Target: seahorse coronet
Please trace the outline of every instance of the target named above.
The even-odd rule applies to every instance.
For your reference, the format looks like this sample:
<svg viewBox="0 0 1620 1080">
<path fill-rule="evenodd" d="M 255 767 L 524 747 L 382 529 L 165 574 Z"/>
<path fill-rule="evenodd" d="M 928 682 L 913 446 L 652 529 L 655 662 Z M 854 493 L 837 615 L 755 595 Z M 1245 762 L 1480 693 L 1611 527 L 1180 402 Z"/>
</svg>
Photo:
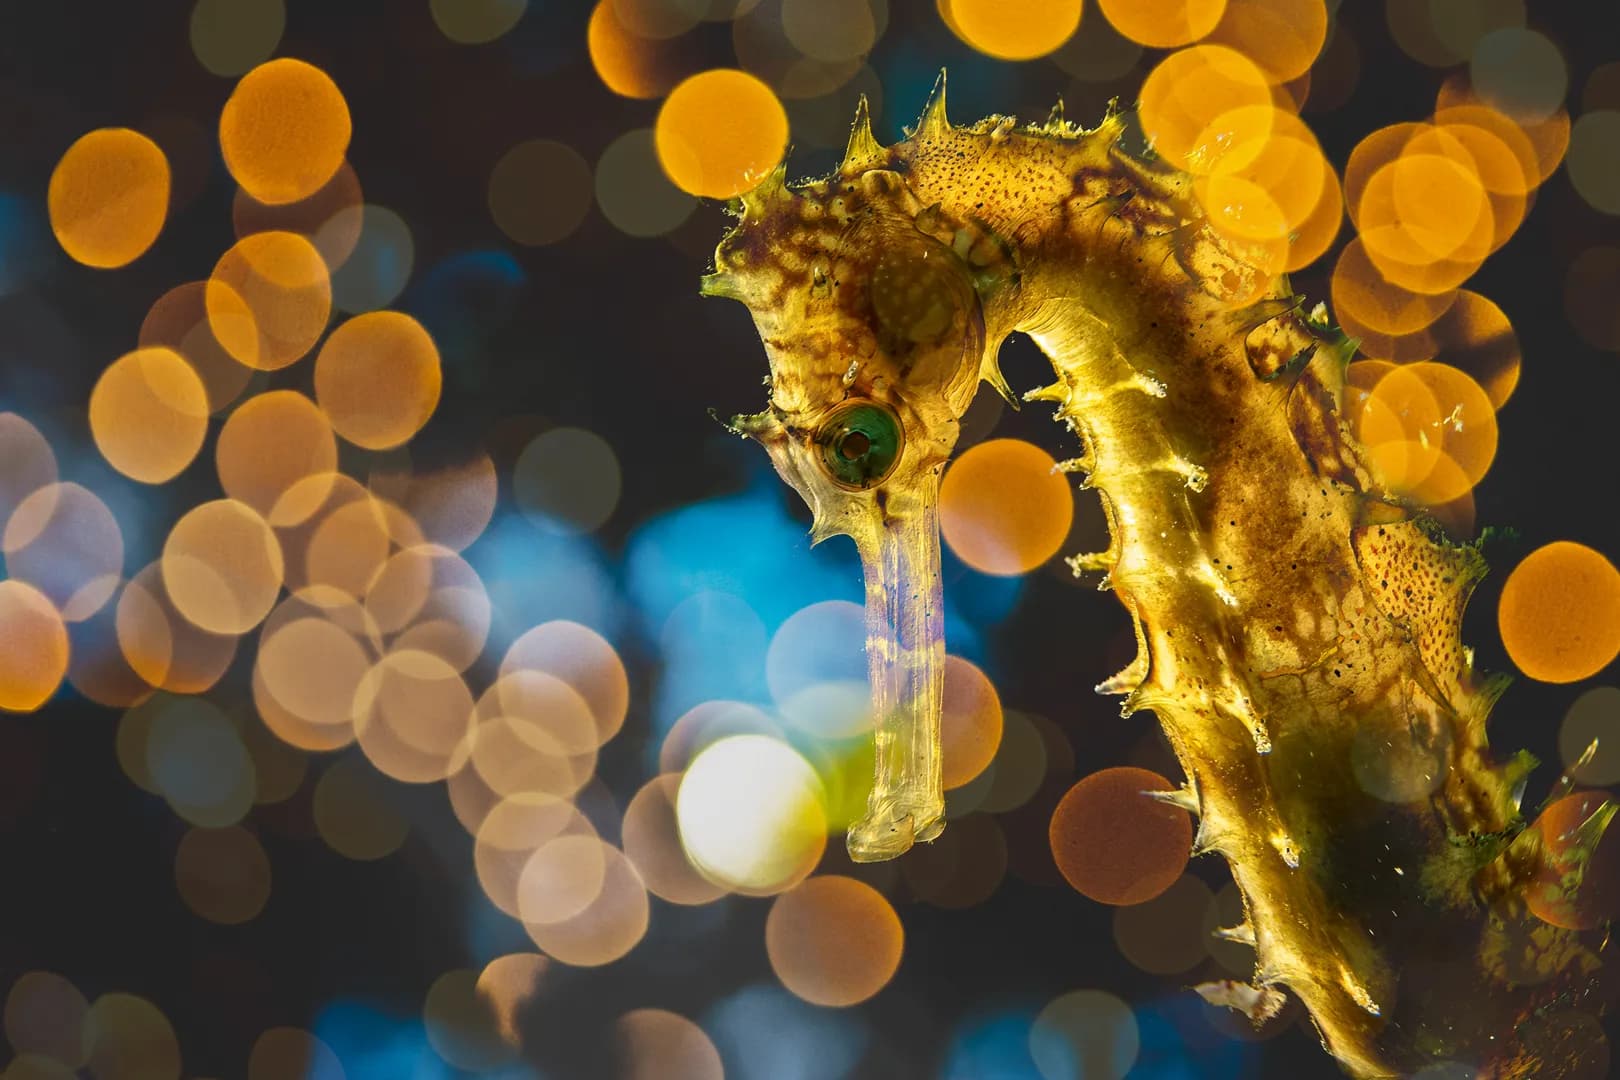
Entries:
<svg viewBox="0 0 1620 1080">
<path fill-rule="evenodd" d="M 943 71 L 917 123 L 892 147 L 877 142 L 862 99 L 843 162 L 829 176 L 791 184 L 780 167 L 742 198 L 701 291 L 746 303 L 770 359 L 768 408 L 730 426 L 760 443 L 813 510 L 812 539 L 850 534 L 864 562 L 877 766 L 867 817 L 849 831 L 856 859 L 890 858 L 941 828 L 939 724 L 943 638 L 936 494 L 964 412 L 981 381 L 1014 400 L 995 357 L 1014 330 L 1029 335 L 1052 362 L 1056 381 L 1021 398 L 1047 403 L 1081 442 L 1081 455 L 1060 465 L 1098 493 L 1111 535 L 1109 550 L 1071 559 L 1075 573 L 1098 571 L 1132 618 L 1137 658 L 1096 690 L 1123 696 L 1121 712 L 1154 711 L 1188 779 L 1161 799 L 1197 815 L 1195 850 L 1224 856 L 1243 899 L 1245 918 L 1224 936 L 1255 944 L 1256 972 L 1247 989 L 1212 987 L 1205 996 L 1262 1018 L 1276 1013 L 1282 986 L 1301 999 L 1328 1050 L 1351 1075 L 1389 1078 L 1455 1059 L 1492 1078 L 1569 1075 L 1580 1057 L 1553 1037 L 1560 1007 L 1602 1008 L 1602 932 L 1558 928 L 1531 915 L 1524 893 L 1556 863 L 1565 894 L 1578 885 L 1583 859 L 1559 861 L 1519 812 L 1530 757 L 1495 759 L 1485 723 L 1507 680 L 1478 673 L 1460 634 L 1465 603 L 1487 568 L 1478 545 L 1456 543 L 1384 484 L 1345 423 L 1345 372 L 1356 343 L 1203 217 L 1185 173 L 1122 146 L 1126 116 L 1113 105 L 1095 129 L 1069 123 L 1060 103 L 1040 125 L 994 116 L 960 127 L 947 119 Z M 817 462 L 817 431 L 836 407 L 855 398 L 892 409 L 906 436 L 892 474 L 868 490 L 847 490 Z M 1614 813 L 1590 816 L 1574 846 L 1588 853 Z"/>
</svg>

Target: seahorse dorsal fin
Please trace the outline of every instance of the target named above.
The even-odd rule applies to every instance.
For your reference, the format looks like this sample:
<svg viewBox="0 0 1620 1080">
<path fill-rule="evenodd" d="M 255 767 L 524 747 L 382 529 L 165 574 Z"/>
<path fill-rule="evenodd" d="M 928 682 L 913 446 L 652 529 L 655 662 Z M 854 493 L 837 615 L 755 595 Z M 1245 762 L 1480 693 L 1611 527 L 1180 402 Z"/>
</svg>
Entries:
<svg viewBox="0 0 1620 1080">
<path fill-rule="evenodd" d="M 749 218 L 758 218 L 771 203 L 786 193 L 786 153 L 783 158 L 760 182 L 740 196 L 743 207 L 743 216 Z"/>
<path fill-rule="evenodd" d="M 1045 124 L 1045 129 L 1052 133 L 1060 133 L 1064 131 L 1066 126 L 1064 102 L 1060 95 L 1052 107 Z"/>
<path fill-rule="evenodd" d="M 840 166 L 840 171 L 859 171 L 882 163 L 885 156 L 885 148 L 874 136 L 871 128 L 870 109 L 867 96 L 863 93 L 858 101 L 852 129 L 844 156 Z"/>
<path fill-rule="evenodd" d="M 914 134 L 917 139 L 933 139 L 942 137 L 950 131 L 950 125 L 946 109 L 946 91 L 947 75 L 946 70 L 942 68 L 920 116 Z"/>
</svg>

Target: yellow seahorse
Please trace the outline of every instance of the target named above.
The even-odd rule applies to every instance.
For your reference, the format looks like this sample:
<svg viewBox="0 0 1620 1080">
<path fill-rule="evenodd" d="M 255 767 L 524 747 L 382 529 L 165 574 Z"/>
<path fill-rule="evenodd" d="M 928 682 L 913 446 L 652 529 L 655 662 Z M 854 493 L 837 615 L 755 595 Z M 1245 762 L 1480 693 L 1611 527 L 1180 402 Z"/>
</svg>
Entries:
<svg viewBox="0 0 1620 1080">
<path fill-rule="evenodd" d="M 1075 569 L 1100 569 L 1136 623 L 1137 659 L 1097 688 L 1157 714 L 1188 778 L 1169 799 L 1198 816 L 1197 850 L 1222 853 L 1245 900 L 1246 922 L 1227 933 L 1256 947 L 1254 986 L 1224 996 L 1264 1015 L 1291 989 L 1307 1007 L 1329 1052 L 1356 1077 L 1405 1076 L 1444 1058 L 1494 1078 L 1569 1075 L 1585 1050 L 1568 1008 L 1596 1009 L 1601 943 L 1529 916 L 1521 895 L 1554 856 L 1518 811 L 1529 755 L 1493 761 L 1484 723 L 1506 680 L 1480 677 L 1458 635 L 1465 601 L 1486 567 L 1476 548 L 1454 545 L 1391 496 L 1348 431 L 1340 406 L 1352 344 L 1204 223 L 1185 174 L 1122 149 L 1123 118 L 1111 111 L 1093 131 L 1065 122 L 1060 107 L 1040 126 L 994 116 L 967 127 L 947 121 L 943 72 L 916 127 L 890 148 L 874 139 L 863 100 L 843 162 L 830 177 L 788 187 L 782 166 L 732 205 L 740 219 L 722 240 L 701 292 L 746 303 L 770 358 L 769 406 L 730 425 L 760 443 L 814 512 L 813 539 L 849 534 L 863 559 L 877 767 L 868 812 L 847 837 L 854 859 L 890 859 L 943 829 L 939 726 L 944 645 L 936 504 L 941 474 L 981 379 L 1011 397 L 997 366 L 998 345 L 1014 330 L 1029 334 L 1051 361 L 1057 381 L 1024 397 L 1052 403 L 1083 447 L 1072 466 L 1100 496 L 1112 530 L 1109 551 L 1075 557 Z M 1380 799 L 1356 782 L 1369 760 L 1389 776 Z M 1580 841 L 1595 842 L 1613 807 L 1591 818 Z"/>
</svg>

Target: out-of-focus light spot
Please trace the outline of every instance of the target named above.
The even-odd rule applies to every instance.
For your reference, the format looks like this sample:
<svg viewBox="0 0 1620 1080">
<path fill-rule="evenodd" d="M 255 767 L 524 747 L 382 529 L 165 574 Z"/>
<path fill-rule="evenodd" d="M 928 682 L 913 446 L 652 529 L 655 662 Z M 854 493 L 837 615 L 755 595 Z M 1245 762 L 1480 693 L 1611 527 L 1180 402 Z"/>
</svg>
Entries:
<svg viewBox="0 0 1620 1080">
<path fill-rule="evenodd" d="M 214 75 L 230 77 L 240 76 L 270 58 L 280 43 L 285 28 L 286 14 L 283 0 L 197 0 L 190 17 L 190 40 L 192 49 L 202 67 Z"/>
<path fill-rule="evenodd" d="M 160 1010 L 147 999 L 124 993 L 109 993 L 96 998 L 85 1017 L 83 1040 L 88 1070 L 99 1080 L 178 1080 L 181 1074 L 181 1053 L 173 1027 Z"/>
<path fill-rule="evenodd" d="M 0 711 L 25 713 L 35 711 L 51 698 L 67 673 L 69 661 L 69 638 L 61 616 L 48 597 L 33 586 L 17 580 L 0 580 Z"/>
<path fill-rule="evenodd" d="M 681 844 L 675 809 L 681 776 L 676 773 L 664 773 L 647 781 L 626 807 L 622 824 L 623 850 L 638 870 L 649 892 L 668 902 L 683 905 L 708 904 L 725 894 L 725 889 L 703 877 L 690 863 Z"/>
<path fill-rule="evenodd" d="M 827 875 L 810 878 L 775 899 L 766 923 L 765 944 L 772 969 L 784 986 L 798 997 L 820 1006 L 845 1007 L 870 999 L 891 981 L 901 961 L 904 936 L 900 920 L 890 903 L 873 887 L 851 877 Z"/>
<path fill-rule="evenodd" d="M 349 109 L 338 86 L 322 70 L 302 61 L 283 57 L 257 66 L 240 79 L 221 112 L 219 139 L 226 165 L 235 181 L 253 197 L 266 204 L 292 203 L 312 195 L 336 173 L 344 161 L 352 131 Z"/>
<path fill-rule="evenodd" d="M 839 63 L 866 58 L 881 34 L 887 21 L 887 0 L 782 0 L 781 17 L 785 35 L 796 48 L 810 58 L 825 63 Z M 1007 17 L 1014 17 L 1013 4 L 1004 8 Z"/>
<path fill-rule="evenodd" d="M 521 20 L 528 6 L 528 0 L 430 0 L 429 6 L 434 22 L 445 37 L 458 44 L 475 45 L 491 42 L 505 35 Z"/>
<path fill-rule="evenodd" d="M 660 110 L 655 127 L 655 144 L 660 165 L 676 186 L 693 195 L 726 199 L 751 189 L 777 164 L 787 148 L 788 126 L 785 110 L 770 87 L 753 75 L 734 69 L 714 69 L 689 78 L 672 90 Z"/>
<path fill-rule="evenodd" d="M 1583 251 L 1572 260 L 1566 273 L 1564 296 L 1565 313 L 1581 338 L 1594 347 L 1606 350 L 1620 350 L 1620 307 L 1612 302 L 1620 286 L 1620 249 L 1598 246 Z"/>
<path fill-rule="evenodd" d="M 493 462 L 487 454 L 479 453 L 454 464 L 395 475 L 373 471 L 370 482 L 373 490 L 389 494 L 415 523 L 424 541 L 459 552 L 467 548 L 482 534 L 493 518 L 497 502 L 498 480 Z"/>
<path fill-rule="evenodd" d="M 595 745 L 603 745 L 622 728 L 629 706 L 628 676 L 622 660 L 609 642 L 589 627 L 567 620 L 554 620 L 532 628 L 511 644 L 501 662 L 501 677 L 524 671 L 539 672 L 559 678 L 584 699 L 595 722 Z"/>
<path fill-rule="evenodd" d="M 644 37 L 631 31 L 616 17 L 614 0 L 599 0 L 590 18 L 587 28 L 587 49 L 597 75 L 609 90 L 624 97 L 649 99 L 662 96 L 680 80 L 678 52 L 668 41 Z"/>
<path fill-rule="evenodd" d="M 411 546 L 394 554 L 374 578 L 365 598 L 366 611 L 383 633 L 393 635 L 389 647 L 395 651 L 411 649 L 429 653 L 459 672 L 469 668 L 485 648 L 492 617 L 492 602 L 478 574 L 462 557 L 448 549 L 429 544 Z"/>
<path fill-rule="evenodd" d="M 608 0 L 618 21 L 630 32 L 644 38 L 657 40 L 675 37 L 692 29 L 705 13 L 708 6 L 703 0 Z"/>
<path fill-rule="evenodd" d="M 304 723 L 333 728 L 349 726 L 354 695 L 371 664 L 366 651 L 351 633 L 330 621 L 315 617 L 297 617 L 282 621 L 272 616 L 272 624 L 267 624 L 255 661 L 255 677 L 280 708 Z"/>
<path fill-rule="evenodd" d="M 747 895 L 769 895 L 791 887 L 811 872 L 825 849 L 827 827 L 823 786 L 811 766 L 791 746 L 764 735 L 738 735 L 718 740 L 699 753 L 685 772 L 677 797 L 676 814 L 682 843 L 694 866 L 713 881 Z"/>
<path fill-rule="evenodd" d="M 503 1035 L 493 1002 L 478 992 L 478 973 L 467 969 L 454 969 L 439 976 L 428 989 L 423 1008 L 423 1019 L 427 1038 L 434 1051 L 447 1063 L 457 1068 L 478 1072 L 493 1070 L 515 1059 L 517 1047 Z"/>
<path fill-rule="evenodd" d="M 1620 847 L 1611 828 L 1598 828 L 1614 808 L 1605 791 L 1570 794 L 1546 807 L 1530 827 L 1538 833 L 1542 848 L 1534 874 L 1522 889 L 1527 906 L 1542 921 L 1563 929 L 1590 930 L 1613 920 L 1620 911 Z"/>
<path fill-rule="evenodd" d="M 1498 627 L 1509 656 L 1525 675 L 1542 682 L 1567 683 L 1591 677 L 1620 655 L 1620 571 L 1601 553 L 1577 542 L 1557 541 L 1538 548 L 1519 563 L 1505 581 L 1498 607 Z"/>
<path fill-rule="evenodd" d="M 1106 18 L 1084 18 L 1076 32 L 1050 56 L 1053 63 L 1067 75 L 1087 83 L 1105 83 L 1123 77 L 1132 71 L 1144 53 L 1142 47 L 1119 33 Z"/>
<path fill-rule="evenodd" d="M 250 705 L 240 704 L 228 713 L 249 755 L 256 781 L 254 798 L 257 805 L 269 805 L 284 802 L 300 790 L 308 767 L 308 755 L 279 738 L 253 714 Z"/>
<path fill-rule="evenodd" d="M 368 203 L 360 209 L 361 226 L 358 241 L 351 255 L 331 276 L 332 302 L 340 310 L 352 313 L 366 312 L 386 307 L 397 299 L 408 283 L 414 262 L 415 246 L 410 227 L 398 213 L 386 207 Z"/>
<path fill-rule="evenodd" d="M 701 752 L 712 744 L 732 735 L 753 734 L 782 739 L 783 733 L 779 725 L 756 706 L 738 701 L 717 700 L 700 703 L 678 717 L 665 736 L 658 758 L 658 768 L 665 773 L 682 773 Z"/>
<path fill-rule="evenodd" d="M 497 1030 L 504 1041 L 515 1047 L 521 1043 L 521 1033 L 518 1024 L 518 1013 L 536 994 L 550 964 L 547 958 L 537 953 L 506 953 L 489 961 L 478 975 L 475 985 L 475 992 L 487 1002 L 494 1012 Z"/>
<path fill-rule="evenodd" d="M 1474 89 L 1486 103 L 1523 122 L 1535 122 L 1547 119 L 1561 107 L 1568 88 L 1568 71 L 1563 56 L 1556 45 L 1541 33 L 1517 27 L 1506 27 L 1484 35 L 1475 45 L 1470 62 L 1469 73 Z"/>
<path fill-rule="evenodd" d="M 248 1059 L 247 1080 L 286 1080 L 295 1076 L 301 1080 L 345 1080 L 346 1075 L 336 1054 L 326 1043 L 303 1029 L 288 1027 L 275 1027 L 265 1031 L 255 1040 Z"/>
<path fill-rule="evenodd" d="M 233 227 L 238 238 L 260 232 L 281 231 L 303 235 L 313 243 L 329 268 L 335 270 L 346 262 L 359 240 L 362 226 L 363 192 L 357 175 L 349 162 L 345 161 L 335 174 L 314 193 L 293 203 L 271 205 L 260 202 L 243 189 L 238 189 L 232 205 Z"/>
<path fill-rule="evenodd" d="M 1620 142 L 1620 111 L 1606 109 L 1585 113 L 1572 126 L 1566 166 L 1572 183 L 1580 195 L 1596 210 L 1611 215 L 1620 215 Z"/>
<path fill-rule="evenodd" d="M 942 784 L 948 790 L 966 784 L 986 769 L 996 755 L 1003 733 L 1003 717 L 1000 699 L 993 684 L 980 668 L 964 658 L 949 655 L 945 662 L 941 729 L 942 753 Z"/>
<path fill-rule="evenodd" d="M 416 320 L 399 312 L 379 311 L 355 316 L 338 327 L 327 339 L 316 359 L 314 379 L 316 399 L 339 435 L 364 449 L 381 450 L 404 444 L 426 424 L 438 403 L 442 385 L 439 353 L 432 339 Z"/>
<path fill-rule="evenodd" d="M 49 971 L 31 971 L 20 975 L 8 990 L 4 1005 L 4 1031 L 13 1051 L 20 1056 L 34 1054 L 54 1061 L 71 1071 L 84 1061 L 82 1031 L 88 1007 L 85 997 L 68 979 Z"/>
<path fill-rule="evenodd" d="M 1163 893 L 1143 903 L 1115 908 L 1113 919 L 1113 938 L 1121 953 L 1140 970 L 1162 975 L 1176 974 L 1190 969 L 1208 956 L 1207 940 L 1201 925 L 1203 916 L 1214 895 L 1201 880 L 1184 873 Z"/>
<path fill-rule="evenodd" d="M 267 855 L 256 837 L 244 829 L 235 826 L 227 828 L 192 828 L 181 840 L 175 859 L 175 876 L 178 890 L 187 907 L 204 919 L 224 925 L 236 925 L 250 921 L 259 915 L 268 899 L 271 885 L 271 866 Z"/>
<path fill-rule="evenodd" d="M 914 846 L 901 858 L 900 867 L 905 882 L 915 897 L 933 906 L 948 910 L 961 910 L 973 907 L 989 899 L 1002 884 L 1008 865 L 1007 837 L 993 815 L 975 813 L 952 820 L 939 838 L 928 844 Z"/>
<path fill-rule="evenodd" d="M 614 1075 L 621 1080 L 723 1080 L 725 1074 L 719 1053 L 703 1029 L 687 1018 L 663 1009 L 641 1008 L 625 1013 L 614 1023 L 618 1042 L 618 1070 Z"/>
<path fill-rule="evenodd" d="M 1477 383 L 1487 396 L 1493 408 L 1501 409 L 1518 385 L 1523 354 L 1518 337 L 1509 319 L 1494 302 L 1479 293 L 1464 289 L 1457 291 L 1453 304 L 1425 332 L 1420 348 L 1451 367 L 1459 369 Z"/>
<path fill-rule="evenodd" d="M 712 1007 L 704 1018 L 703 1027 L 711 1035 L 725 1065 L 725 1075 L 732 1080 L 840 1080 L 849 1075 L 863 1055 L 871 1033 L 858 1023 L 858 1011 L 834 1012 L 812 1006 L 773 984 L 756 984 L 742 988 Z"/>
<path fill-rule="evenodd" d="M 1140 114 L 1145 134 L 1152 140 L 1157 153 L 1180 167 L 1199 172 L 1212 149 L 1237 137 L 1251 143 L 1259 132 L 1235 132 L 1228 126 L 1233 120 L 1258 115 L 1247 110 L 1272 104 L 1272 93 L 1265 74 L 1252 60 L 1235 50 L 1219 45 L 1202 45 L 1177 51 L 1163 59 L 1148 76 L 1141 89 Z"/>
<path fill-rule="evenodd" d="M 1033 721 L 1023 713 L 1009 710 L 1004 713 L 1003 731 L 995 756 L 989 768 L 991 782 L 977 808 L 988 813 L 1003 813 L 1024 805 L 1036 792 L 1046 777 L 1048 762 L 1048 753 L 1045 740 Z"/>
<path fill-rule="evenodd" d="M 406 820 L 394 804 L 391 794 L 374 769 L 356 757 L 343 757 L 332 762 L 322 774 L 314 789 L 312 814 L 319 834 L 331 848 L 347 858 L 359 861 L 372 861 L 386 857 L 400 848 L 409 829 Z"/>
<path fill-rule="evenodd" d="M 773 636 L 766 657 L 766 681 L 785 718 L 799 728 L 823 738 L 845 738 L 868 731 L 870 724 L 865 650 L 866 636 L 863 606 L 848 601 L 832 600 L 806 606 L 783 623 Z"/>
<path fill-rule="evenodd" d="M 542 951 L 557 961 L 578 967 L 595 967 L 610 963 L 626 955 L 646 934 L 650 913 L 647 892 L 635 868 L 619 849 L 604 844 L 598 849 L 605 860 L 601 889 L 582 911 L 570 918 L 550 923 L 524 922 L 525 929 Z"/>
<path fill-rule="evenodd" d="M 590 165 L 571 146 L 551 140 L 533 139 L 515 144 L 498 160 L 491 173 L 488 191 L 488 206 L 497 225 L 512 241 L 529 247 L 555 243 L 572 234 L 580 225 L 591 205 L 593 181 Z"/>
<path fill-rule="evenodd" d="M 775 92 L 788 99 L 805 99 L 833 93 L 848 84 L 866 62 L 860 55 L 840 62 L 824 62 L 805 55 L 789 38 L 784 20 L 784 9 L 781 3 L 757 4 L 735 20 L 732 26 L 732 45 L 740 67 L 764 80 Z M 886 11 L 886 6 L 873 9 L 880 26 Z"/>
<path fill-rule="evenodd" d="M 500 795 L 530 792 L 572 797 L 588 781 L 596 763 L 596 728 L 590 706 L 570 685 L 551 675 L 536 671 L 519 671 L 500 677 L 479 699 L 470 753 L 472 762 L 486 786 Z"/>
<path fill-rule="evenodd" d="M 216 830 L 239 823 L 253 805 L 255 788 L 252 764 L 236 728 L 217 707 L 203 698 L 164 696 L 159 707 L 149 711 L 150 723 L 145 751 L 147 777 L 176 813 L 191 824 Z"/>
<path fill-rule="evenodd" d="M 1578 782 L 1589 785 L 1610 785 L 1620 781 L 1620 688 L 1612 686 L 1599 686 L 1586 691 L 1572 703 L 1565 715 L 1559 731 L 1559 749 L 1562 760 Z M 1596 752 L 1590 761 L 1578 768 L 1574 767 L 1593 742 L 1598 743 Z"/>
<path fill-rule="evenodd" d="M 514 495 L 519 506 L 540 528 L 566 533 L 589 533 L 606 523 L 618 503 L 622 488 L 621 469 L 612 447 L 598 435 L 584 429 L 565 427 L 544 432 L 529 443 L 518 457 L 513 470 Z"/>
<path fill-rule="evenodd" d="M 1472 84 L 1467 72 L 1454 72 L 1441 86 L 1436 99 L 1436 117 L 1453 108 L 1468 106 L 1484 106 L 1495 112 L 1504 113 L 1512 124 L 1518 127 L 1534 149 L 1540 182 L 1548 179 L 1562 160 L 1567 149 L 1571 127 L 1569 115 L 1561 106 L 1543 119 L 1512 113 L 1500 103 L 1493 104 Z"/>
<path fill-rule="evenodd" d="M 1119 905 L 1138 904 L 1160 895 L 1180 877 L 1191 854 L 1192 828 L 1188 812 L 1148 796 L 1143 792 L 1172 790 L 1177 786 L 1161 775 L 1135 767 L 1114 767 L 1090 774 L 1068 790 L 1052 815 L 1049 837 L 1058 868 L 1073 888 L 1097 902 Z"/>
<path fill-rule="evenodd" d="M 1329 17 L 1323 0 L 1228 0 L 1219 22 L 1207 38 L 1210 43 L 1227 46 L 1250 57 L 1264 70 L 1274 84 L 1286 83 L 1307 73 L 1321 51 L 1327 36 Z"/>
<path fill-rule="evenodd" d="M 595 175 L 595 198 L 604 216 L 621 231 L 633 237 L 650 237 L 668 233 L 686 221 L 698 204 L 696 199 L 671 183 L 659 167 L 653 131 L 649 129 L 634 129 L 620 136 L 607 146 L 598 160 Z"/>
<path fill-rule="evenodd" d="M 262 370 L 277 370 L 296 362 L 311 350 L 327 325 L 332 305 L 332 283 L 320 252 L 308 239 L 294 232 L 275 231 L 250 234 L 237 242 L 217 263 L 205 289 L 205 303 L 212 334 L 231 356 L 244 365 Z"/>
<path fill-rule="evenodd" d="M 1034 444 L 1018 439 L 993 439 L 968 448 L 949 466 L 940 488 L 939 507 L 942 535 L 954 553 L 972 568 L 989 574 L 1012 575 L 1029 572 L 1057 553 L 1072 525 L 1074 497 L 1066 474 L 1058 470 L 1052 457 Z"/>
<path fill-rule="evenodd" d="M 124 562 L 124 541 L 117 521 L 105 503 L 86 487 L 70 482 L 52 484 L 36 489 L 19 503 L 0 535 L 0 548 L 5 554 L 5 570 L 12 579 L 30 584 L 44 594 L 68 623 L 84 620 L 103 607 L 116 591 Z"/>
<path fill-rule="evenodd" d="M 609 857 L 605 850 L 610 847 L 596 837 L 585 833 L 560 835 L 539 846 L 528 858 L 518 878 L 516 899 L 519 918 L 527 924 L 550 925 L 563 922 L 578 915 L 601 896 Z"/>
<path fill-rule="evenodd" d="M 1082 990 L 1068 992 L 1048 1003 L 1036 1017 L 1029 1031 L 1029 1051 L 1043 1080 L 1122 1080 L 1130 1071 L 1140 1051 L 1140 1034 L 1133 1011 L 1120 998 L 1101 990 Z"/>
<path fill-rule="evenodd" d="M 361 494 L 320 515 L 312 530 L 289 530 L 280 536 L 288 566 L 287 585 L 290 591 L 301 591 L 309 603 L 343 610 L 346 615 L 364 615 L 351 609 L 351 604 L 363 595 L 392 552 L 388 513 L 381 501 Z M 366 625 L 367 637 L 373 628 Z"/>
<path fill-rule="evenodd" d="M 209 402 L 202 380 L 179 353 L 162 347 L 138 349 L 114 361 L 99 378 L 90 396 L 89 419 L 92 435 L 103 456 L 116 470 L 138 481 L 153 484 L 166 482 L 180 473 L 197 454 L 207 433 Z"/>
<path fill-rule="evenodd" d="M 1079 0 L 943 0 L 942 11 L 951 29 L 967 44 L 990 56 L 1005 60 L 1030 60 L 1049 54 L 1061 47 L 1075 32 L 1081 23 L 1082 4 Z"/>
<path fill-rule="evenodd" d="M 16 413 L 0 411 L 0 530 L 4 529 L 15 510 L 30 494 L 55 482 L 58 477 L 56 458 L 47 441 L 34 425 Z"/>
<path fill-rule="evenodd" d="M 237 361 L 216 338 L 208 321 L 205 298 L 206 282 L 191 282 L 173 288 L 154 303 L 141 325 L 137 342 L 142 349 L 162 347 L 174 350 L 186 360 L 203 384 L 210 413 L 217 413 L 234 401 L 247 386 L 254 373 L 252 368 Z"/>
<path fill-rule="evenodd" d="M 163 580 L 173 606 L 194 625 L 216 634 L 244 634 L 267 616 L 283 583 L 284 566 L 280 546 L 266 521 L 246 504 L 231 498 L 202 503 L 177 520 L 164 545 L 162 559 Z"/>
<path fill-rule="evenodd" d="M 543 846 L 563 835 L 595 836 L 594 829 L 569 799 L 537 790 L 526 790 L 492 803 L 476 826 L 474 852 L 475 874 L 488 899 L 499 909 L 515 918 L 519 915 L 520 881 L 532 855 Z"/>
<path fill-rule="evenodd" d="M 456 756 L 471 726 L 473 703 L 470 692 L 456 668 L 434 653 L 408 648 L 392 651 L 369 670 L 356 690 L 353 706 L 357 741 L 373 764 L 385 774 L 410 784 L 445 779 L 460 763 Z"/>
<path fill-rule="evenodd" d="M 861 605 L 847 600 L 825 600 L 808 605 L 791 614 L 775 631 L 765 658 L 766 682 L 771 694 L 779 703 L 789 701 L 805 689 L 823 684 L 860 683 L 864 693 L 867 678 L 865 612 Z"/>
<path fill-rule="evenodd" d="M 72 144 L 52 171 L 47 194 L 47 207 L 53 232 L 67 254 L 84 265 L 106 269 L 123 267 L 142 255 L 158 237 L 166 219 L 170 196 L 170 169 L 162 150 L 150 138 L 126 128 L 105 128 L 87 133 Z"/>
<path fill-rule="evenodd" d="M 1172 48 L 1191 43 L 1207 36 L 1220 22 L 1227 6 L 1227 0 L 1099 0 L 1099 8 L 1108 21 L 1126 38 L 1153 48 Z"/>
<path fill-rule="evenodd" d="M 1378 734 L 1376 728 L 1369 726 L 1356 731 L 1350 746 L 1351 770 L 1357 784 L 1368 794 L 1390 803 L 1405 804 L 1417 802 L 1431 795 L 1444 784 L 1449 770 L 1450 738 L 1445 732 L 1422 738 L 1415 732 L 1394 737 Z"/>
<path fill-rule="evenodd" d="M 337 446 L 329 420 L 316 404 L 295 390 L 277 390 L 255 396 L 235 409 L 221 430 L 215 452 L 220 482 L 226 494 L 281 527 L 299 524 L 317 510 L 330 493 L 337 461 Z"/>
</svg>

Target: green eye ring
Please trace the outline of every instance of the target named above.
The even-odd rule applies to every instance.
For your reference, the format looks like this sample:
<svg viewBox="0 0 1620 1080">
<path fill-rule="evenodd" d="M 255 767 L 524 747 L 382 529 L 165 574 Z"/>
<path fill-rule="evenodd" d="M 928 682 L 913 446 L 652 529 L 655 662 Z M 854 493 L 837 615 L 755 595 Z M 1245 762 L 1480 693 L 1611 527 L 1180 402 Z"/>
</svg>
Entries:
<svg viewBox="0 0 1620 1080">
<path fill-rule="evenodd" d="M 898 461 L 903 445 L 903 432 L 899 420 L 890 409 L 870 401 L 861 400 L 848 403 L 840 408 L 822 425 L 816 440 L 820 446 L 823 466 L 834 481 L 847 488 L 866 489 L 885 479 Z"/>
</svg>

